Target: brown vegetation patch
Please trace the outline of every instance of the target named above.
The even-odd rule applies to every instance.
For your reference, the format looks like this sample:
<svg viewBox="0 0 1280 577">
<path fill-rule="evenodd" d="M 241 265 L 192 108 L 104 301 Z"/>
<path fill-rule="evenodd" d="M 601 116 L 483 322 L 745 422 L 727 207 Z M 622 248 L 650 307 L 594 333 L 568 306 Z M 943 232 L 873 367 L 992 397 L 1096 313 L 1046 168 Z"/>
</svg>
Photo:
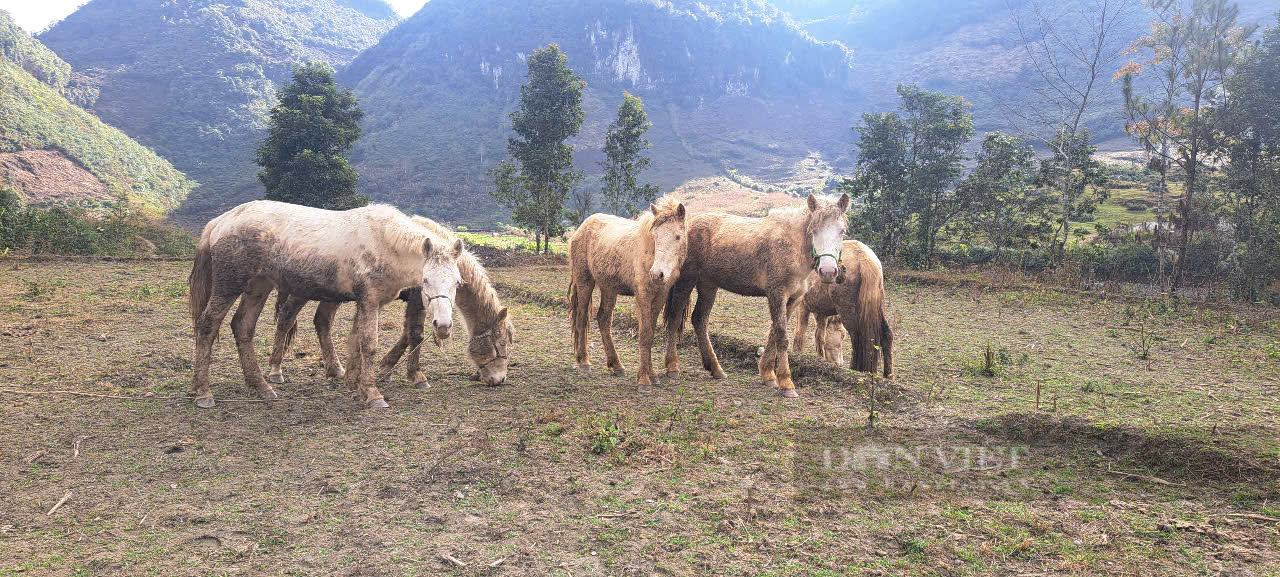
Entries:
<svg viewBox="0 0 1280 577">
<path fill-rule="evenodd" d="M 472 245 L 467 248 L 478 257 L 486 268 L 512 268 L 526 266 L 551 265 L 562 265 L 567 263 L 566 255 L 557 253 L 547 254 L 534 254 L 530 252 L 509 250 L 483 245 Z"/>
<path fill-rule="evenodd" d="M 91 173 L 59 152 L 52 150 L 25 150 L 14 153 L 0 153 L 0 176 L 4 183 L 14 186 L 29 204 L 46 204 L 91 199 L 101 201 L 115 200 L 107 186 Z"/>
</svg>

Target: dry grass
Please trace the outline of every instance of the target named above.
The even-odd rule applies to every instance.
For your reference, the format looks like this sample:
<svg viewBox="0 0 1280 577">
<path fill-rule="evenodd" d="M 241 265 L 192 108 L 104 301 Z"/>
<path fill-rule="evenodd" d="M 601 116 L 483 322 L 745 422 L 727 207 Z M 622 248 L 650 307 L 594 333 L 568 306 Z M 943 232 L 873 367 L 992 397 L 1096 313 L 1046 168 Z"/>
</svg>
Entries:
<svg viewBox="0 0 1280 577">
<path fill-rule="evenodd" d="M 0 264 L 0 378 L 5 389 L 91 393 L 125 398 L 0 394 L 0 526 L 0 575 L 436 575 L 685 575 L 1276 574 L 1280 569 L 1280 527 L 1229 513 L 1277 514 L 1277 364 L 1265 351 L 1280 335 L 1276 320 L 1194 309 L 1157 311 L 1149 322 L 1163 336 L 1145 361 L 1130 353 L 1124 305 L 1051 291 L 937 284 L 890 286 L 901 402 L 884 409 L 877 428 L 868 431 L 866 389 L 833 378 L 802 378 L 801 400 L 784 401 L 756 384 L 747 364 L 728 362 L 729 380 L 705 379 L 692 346 L 683 350 L 684 379 L 639 396 L 628 377 L 573 373 L 560 266 L 492 270 L 506 287 L 518 332 L 511 383 L 494 388 L 473 384 L 460 342 L 425 352 L 431 391 L 409 389 L 400 374 L 386 388 L 391 410 L 364 411 L 321 373 L 314 334 L 301 331 L 276 404 L 226 402 L 200 412 L 189 401 L 191 329 L 185 310 L 186 263 L 46 263 Z M 765 336 L 762 301 L 722 295 L 712 321 L 726 357 Z M 224 400 L 247 397 L 226 329 L 214 365 L 214 393 Z M 823 465 L 824 449 L 866 451 L 891 457 L 882 465 L 834 473 Z M 988 340 L 1001 360 L 999 377 L 971 376 Z M 384 344 L 398 332 L 399 304 L 387 308 L 380 333 Z M 618 349 L 629 369 L 636 367 L 634 341 L 622 339 Z M 1171 486 L 1107 473 L 1108 468 L 1168 480 Z M 268 352 L 270 331 L 259 330 L 259 351 Z M 72 495 L 52 516 L 46 513 L 69 490 Z"/>
</svg>

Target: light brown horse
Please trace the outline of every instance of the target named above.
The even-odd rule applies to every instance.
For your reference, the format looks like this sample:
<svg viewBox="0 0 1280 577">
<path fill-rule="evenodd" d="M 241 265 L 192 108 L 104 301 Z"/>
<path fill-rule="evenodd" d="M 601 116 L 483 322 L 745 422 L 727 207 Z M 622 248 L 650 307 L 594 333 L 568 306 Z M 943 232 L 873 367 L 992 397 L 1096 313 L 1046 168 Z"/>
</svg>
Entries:
<svg viewBox="0 0 1280 577">
<path fill-rule="evenodd" d="M 451 299 L 458 283 L 456 259 L 462 245 L 451 247 L 391 206 L 376 205 L 345 211 L 331 211 L 272 201 L 254 201 L 240 205 L 209 222 L 202 233 L 190 278 L 190 310 L 195 328 L 194 387 L 197 407 L 214 407 L 208 376 L 213 343 L 227 312 L 238 298 L 241 303 L 231 323 L 246 383 L 267 400 L 277 396 L 260 373 L 253 341 L 257 320 L 268 294 L 274 289 L 309 300 L 358 303 L 353 327 L 348 340 L 348 369 L 344 378 L 353 395 L 369 407 L 388 407 L 374 383 L 373 355 L 377 347 L 378 314 L 382 305 L 397 297 L 404 288 L 420 287 L 425 295 L 447 294 Z M 451 320 L 451 306 L 443 318 Z"/>
<path fill-rule="evenodd" d="M 456 260 L 461 283 L 457 290 L 455 303 L 444 297 L 429 298 L 434 307 L 458 306 L 469 332 L 468 356 L 477 367 L 476 379 L 491 385 L 500 385 L 507 379 L 509 347 L 514 337 L 513 327 L 508 317 L 508 309 L 502 303 L 479 260 L 468 250 L 463 249 Z M 407 302 L 401 337 L 379 363 L 379 375 L 389 374 L 407 349 L 410 354 L 407 363 L 407 377 L 417 388 L 429 388 L 429 383 L 421 369 L 421 345 L 424 339 L 425 317 L 421 288 L 403 290 L 399 297 Z M 280 367 L 296 333 L 298 313 L 307 301 L 297 295 L 278 295 L 276 314 L 277 332 L 270 364 L 269 382 L 285 382 Z M 331 376 L 341 376 L 344 368 L 333 353 L 330 331 L 338 303 L 319 303 L 315 317 L 315 324 L 327 373 Z M 412 221 L 449 243 L 460 242 L 450 229 L 424 217 L 413 216 Z M 433 321 L 433 336 L 438 340 L 449 337 L 449 326 L 440 327 L 438 311 L 433 310 L 437 319 Z"/>
<path fill-rule="evenodd" d="M 640 361 L 636 382 L 642 392 L 650 387 L 654 378 L 651 355 L 657 318 L 665 305 L 668 291 L 677 279 L 686 254 L 685 208 L 676 198 L 665 196 L 650 205 L 650 209 L 634 220 L 603 214 L 594 214 L 583 222 L 569 241 L 570 282 L 568 292 L 568 304 L 573 335 L 576 367 L 583 372 L 591 370 L 587 350 L 589 318 L 593 289 L 600 288 L 600 303 L 596 318 L 606 356 L 607 366 L 618 376 L 626 372 L 616 352 L 611 331 L 612 315 L 617 295 L 634 296 L 639 333 Z"/>
<path fill-rule="evenodd" d="M 815 347 L 819 357 L 837 366 L 843 366 L 845 361 L 843 351 L 844 342 L 848 337 L 847 331 L 843 326 L 839 315 L 824 317 L 815 323 L 814 333 Z M 807 319 L 807 310 L 806 316 L 801 318 L 793 347 L 798 352 L 802 352 Z"/>
<path fill-rule="evenodd" d="M 882 264 L 871 249 L 859 241 L 850 240 L 843 243 L 840 273 L 835 284 L 814 284 L 796 307 L 799 317 L 799 326 L 793 347 L 799 352 L 803 350 L 805 332 L 809 314 L 814 314 L 819 331 L 837 317 L 849 333 L 853 353 L 850 369 L 874 373 L 883 353 L 883 375 L 887 378 L 892 377 L 892 356 L 893 336 L 887 317 Z M 819 352 L 823 352 L 823 342 L 817 341 Z"/>
<path fill-rule="evenodd" d="M 775 210 L 762 219 L 719 214 L 705 214 L 691 217 L 688 227 L 688 255 L 675 286 L 670 290 L 665 316 L 668 335 L 666 365 L 668 376 L 679 376 L 678 346 L 692 290 L 697 287 L 698 298 L 692 317 L 703 365 L 714 378 L 724 378 L 725 374 L 711 345 L 706 325 L 719 288 L 742 295 L 767 297 L 772 325 L 765 351 L 758 363 L 763 384 L 776 388 L 784 397 L 796 397 L 788 360 L 787 322 L 791 306 L 805 294 L 810 271 L 816 271 L 821 283 L 834 283 L 838 272 L 838 257 L 845 228 L 849 198 L 846 193 L 838 200 L 824 200 L 810 194 L 803 208 Z"/>
</svg>

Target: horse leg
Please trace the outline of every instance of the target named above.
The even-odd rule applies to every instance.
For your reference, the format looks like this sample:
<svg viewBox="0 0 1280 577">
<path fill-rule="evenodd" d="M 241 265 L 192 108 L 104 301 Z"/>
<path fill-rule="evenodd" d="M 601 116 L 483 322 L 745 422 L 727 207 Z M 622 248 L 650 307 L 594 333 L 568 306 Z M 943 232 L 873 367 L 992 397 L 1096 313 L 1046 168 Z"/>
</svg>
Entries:
<svg viewBox="0 0 1280 577">
<path fill-rule="evenodd" d="M 281 366 L 284 358 L 288 353 L 296 334 L 297 326 L 296 318 L 307 302 L 304 298 L 277 293 L 277 299 L 284 299 L 276 306 L 276 330 L 272 353 L 269 362 L 268 382 L 278 384 L 285 383 Z"/>
<path fill-rule="evenodd" d="M 408 379 L 417 389 L 430 389 L 430 384 L 421 370 L 421 347 L 424 341 L 426 310 L 422 303 L 421 298 L 411 298 L 406 308 L 405 315 L 405 324 L 402 339 L 407 336 L 406 344 L 410 349 L 409 357 L 406 362 L 406 372 Z M 390 370 L 394 366 L 394 362 L 386 368 Z"/>
<path fill-rule="evenodd" d="M 681 339 L 687 314 L 689 301 L 695 284 L 679 279 L 666 296 L 668 301 L 664 317 L 667 331 L 667 345 L 665 357 L 666 378 L 674 380 L 679 379 L 680 373 L 678 355 L 679 343 Z"/>
<path fill-rule="evenodd" d="M 232 319 L 231 327 L 237 347 L 246 385 L 256 390 L 260 398 L 273 401 L 278 396 L 264 378 L 259 365 L 253 340 L 258 319 L 267 298 L 273 288 L 271 282 L 264 279 L 259 279 L 252 282 L 242 296 L 241 301 Z"/>
<path fill-rule="evenodd" d="M 335 353 L 332 338 L 332 325 L 338 309 L 341 303 L 333 302 L 320 302 L 314 316 L 314 324 L 321 350 L 321 354 L 326 371 L 326 377 L 340 379 L 344 378 L 346 372 L 341 361 Z"/>
<path fill-rule="evenodd" d="M 375 299 L 367 297 L 357 303 L 357 308 L 353 323 L 353 329 L 348 338 L 348 368 L 345 378 L 349 390 L 369 408 L 387 408 L 387 404 L 375 383 L 376 369 L 373 364 L 377 345 L 377 335 L 379 307 Z"/>
<path fill-rule="evenodd" d="M 814 313 L 814 333 L 815 351 L 819 357 L 828 360 L 827 353 L 826 331 L 830 320 L 829 316 Z M 797 333 L 794 337 L 795 348 L 798 352 L 802 352 L 802 345 L 805 340 L 805 333 L 807 330 L 807 318 L 802 317 L 797 328 Z"/>
<path fill-rule="evenodd" d="M 881 333 L 880 343 L 883 362 L 883 374 L 885 378 L 893 378 L 893 363 L 892 359 L 893 339 L 892 330 L 889 325 L 887 319 L 882 317 L 880 333 Z"/>
<path fill-rule="evenodd" d="M 602 344 L 606 354 L 607 366 L 615 376 L 621 376 L 625 374 L 625 368 L 618 357 L 612 335 L 611 321 L 616 302 L 616 292 L 608 290 L 601 286 L 600 291 L 601 295 L 599 307 L 596 317 L 598 327 L 601 333 Z"/>
<path fill-rule="evenodd" d="M 787 329 L 787 313 L 797 296 L 793 295 L 788 297 L 784 294 L 776 294 L 768 297 L 772 322 L 769 341 L 759 364 L 762 380 L 769 385 L 769 376 L 775 377 L 774 383 L 780 395 L 791 398 L 797 397 L 789 368 Z"/>
<path fill-rule="evenodd" d="M 698 285 L 698 297 L 692 315 L 692 322 L 697 340 L 703 367 L 711 373 L 713 379 L 724 379 L 726 375 L 721 366 L 709 338 L 708 328 L 709 316 L 714 304 L 718 289 L 714 284 L 707 283 Z"/>
<path fill-rule="evenodd" d="M 195 324 L 195 345 L 193 361 L 195 375 L 193 385 L 196 406 L 200 408 L 211 408 L 216 405 L 209 386 L 209 374 L 213 344 L 226 315 L 239 297 L 239 293 L 219 294 L 215 293 L 209 300 Z"/>
<path fill-rule="evenodd" d="M 652 356 L 652 348 L 657 314 L 661 306 L 661 301 L 647 291 L 642 288 L 636 291 L 636 316 L 638 324 L 639 364 L 637 375 L 637 387 L 639 392 L 649 392 L 653 383 Z"/>
<path fill-rule="evenodd" d="M 798 353 L 803 352 L 809 323 L 810 311 L 802 298 L 797 303 L 795 309 L 798 314 L 798 324 L 796 333 L 792 346 Z M 823 350 L 821 345 L 816 341 L 818 332 L 815 332 L 815 346 L 820 356 Z M 821 331 L 823 326 L 821 318 L 814 314 L 819 319 L 816 323 L 816 331 Z"/>
<path fill-rule="evenodd" d="M 588 351 L 590 311 L 594 288 L 594 282 L 590 279 L 574 279 L 572 290 L 572 302 L 568 303 L 571 308 L 571 327 L 574 345 L 575 361 L 575 368 L 584 373 L 589 373 L 591 369 Z"/>
</svg>

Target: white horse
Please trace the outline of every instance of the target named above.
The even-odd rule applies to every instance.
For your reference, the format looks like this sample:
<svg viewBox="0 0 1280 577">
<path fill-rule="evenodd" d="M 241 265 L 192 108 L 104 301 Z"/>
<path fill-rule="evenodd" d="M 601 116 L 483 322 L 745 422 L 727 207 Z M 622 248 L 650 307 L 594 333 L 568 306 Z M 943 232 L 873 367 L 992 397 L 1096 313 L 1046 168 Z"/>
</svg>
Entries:
<svg viewBox="0 0 1280 577">
<path fill-rule="evenodd" d="M 375 205 L 344 211 L 331 211 L 272 201 L 254 201 L 240 205 L 209 222 L 202 233 L 190 278 L 190 309 L 195 329 L 194 380 L 195 404 L 203 409 L 215 406 L 208 377 L 213 343 L 227 312 L 238 298 L 242 301 L 231 322 L 246 383 L 267 400 L 277 396 L 262 376 L 253 343 L 257 319 L 272 289 L 308 300 L 357 303 L 354 327 L 348 338 L 348 367 L 345 378 L 352 395 L 370 408 L 388 406 L 375 384 L 373 357 L 376 347 L 379 308 L 397 297 L 404 288 L 418 288 L 438 327 L 452 323 L 452 301 L 460 281 L 456 260 L 463 247 L 459 240 L 451 246 L 390 205 Z"/>
</svg>

